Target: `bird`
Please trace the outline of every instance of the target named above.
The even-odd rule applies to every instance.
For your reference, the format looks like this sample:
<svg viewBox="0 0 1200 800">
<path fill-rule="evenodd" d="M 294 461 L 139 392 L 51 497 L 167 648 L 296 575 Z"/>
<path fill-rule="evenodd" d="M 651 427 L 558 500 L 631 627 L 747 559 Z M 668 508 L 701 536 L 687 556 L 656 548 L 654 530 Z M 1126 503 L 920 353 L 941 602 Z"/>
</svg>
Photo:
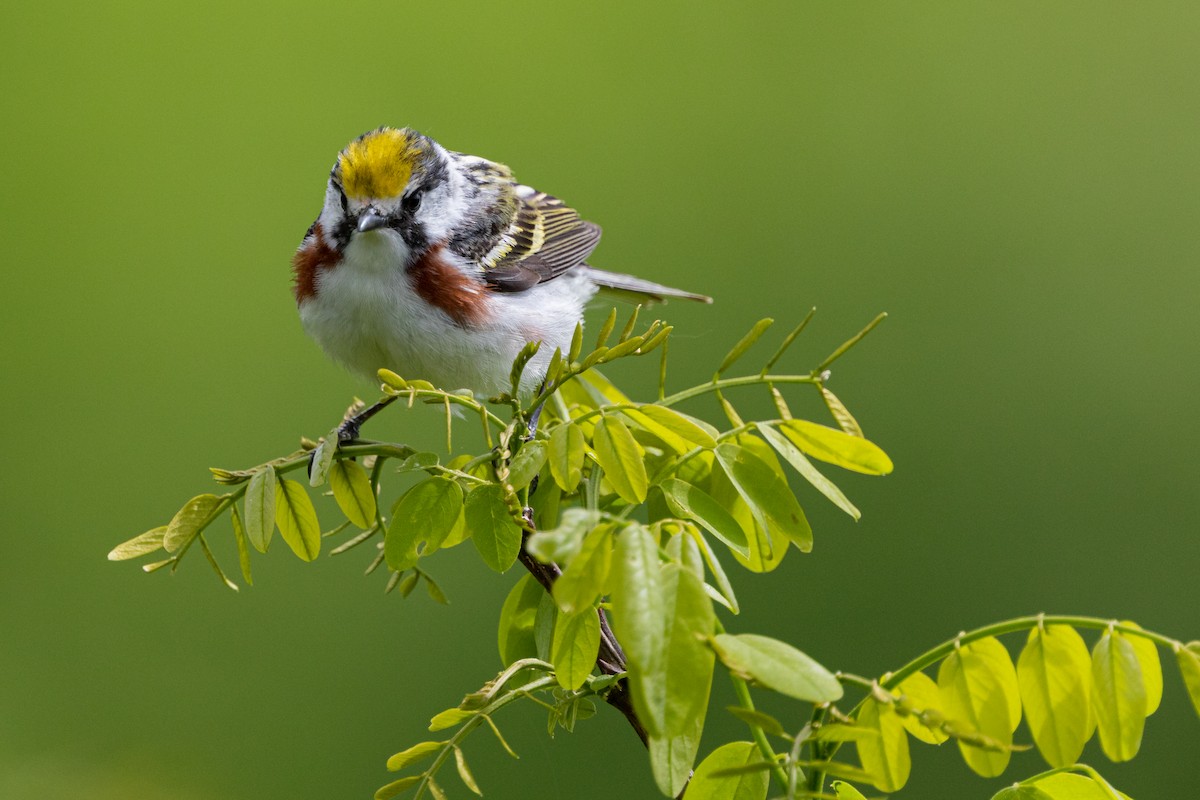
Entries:
<svg viewBox="0 0 1200 800">
<path fill-rule="evenodd" d="M 542 343 L 521 378 L 520 393 L 531 394 L 540 385 L 556 348 L 565 355 L 588 302 L 601 289 L 638 302 L 680 298 L 709 303 L 711 298 L 628 275 L 600 270 L 585 263 L 599 242 L 602 230 L 559 199 L 517 181 L 507 165 L 449 149 L 411 128 L 380 127 L 360 135 L 340 151 L 327 180 L 323 208 L 304 236 L 292 260 L 293 288 L 303 328 L 331 358 L 371 381 L 383 367 L 409 380 L 421 379 L 447 391 L 469 390 L 485 399 L 510 391 L 512 361 L 530 341 Z"/>
</svg>

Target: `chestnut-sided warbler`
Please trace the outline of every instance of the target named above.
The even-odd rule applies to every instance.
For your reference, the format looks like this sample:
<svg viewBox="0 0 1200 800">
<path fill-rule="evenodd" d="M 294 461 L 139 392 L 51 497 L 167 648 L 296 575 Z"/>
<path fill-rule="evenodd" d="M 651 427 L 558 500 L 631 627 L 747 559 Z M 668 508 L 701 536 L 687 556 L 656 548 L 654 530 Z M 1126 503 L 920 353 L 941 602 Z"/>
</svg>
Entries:
<svg viewBox="0 0 1200 800">
<path fill-rule="evenodd" d="M 602 230 L 556 198 L 516 182 L 507 166 L 478 157 L 451 151 L 415 131 L 385 127 L 363 134 L 340 152 L 328 179 L 323 210 L 308 230 L 293 260 L 294 289 L 303 326 L 330 356 L 355 372 L 373 379 L 379 368 L 388 368 L 408 379 L 423 379 L 447 390 L 468 389 L 487 397 L 508 390 L 512 361 L 529 341 L 543 344 L 524 372 L 522 391 L 536 389 L 556 348 L 566 353 L 585 304 L 601 288 L 652 301 L 674 296 L 711 303 L 711 299 L 627 275 L 597 270 L 584 263 L 599 241 Z"/>
</svg>

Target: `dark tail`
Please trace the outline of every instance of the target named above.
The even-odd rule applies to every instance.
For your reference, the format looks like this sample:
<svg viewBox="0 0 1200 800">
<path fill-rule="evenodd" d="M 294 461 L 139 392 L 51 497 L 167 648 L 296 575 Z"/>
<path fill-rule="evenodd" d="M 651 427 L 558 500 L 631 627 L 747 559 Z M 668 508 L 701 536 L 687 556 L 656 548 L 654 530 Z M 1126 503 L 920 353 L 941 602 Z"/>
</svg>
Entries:
<svg viewBox="0 0 1200 800">
<path fill-rule="evenodd" d="M 706 303 L 713 303 L 712 298 L 704 295 L 684 291 L 628 275 L 599 270 L 588 266 L 589 278 L 602 289 L 635 301 L 646 299 L 662 303 L 669 298 L 681 298 Z M 632 299 L 626 295 L 633 295 Z"/>
</svg>

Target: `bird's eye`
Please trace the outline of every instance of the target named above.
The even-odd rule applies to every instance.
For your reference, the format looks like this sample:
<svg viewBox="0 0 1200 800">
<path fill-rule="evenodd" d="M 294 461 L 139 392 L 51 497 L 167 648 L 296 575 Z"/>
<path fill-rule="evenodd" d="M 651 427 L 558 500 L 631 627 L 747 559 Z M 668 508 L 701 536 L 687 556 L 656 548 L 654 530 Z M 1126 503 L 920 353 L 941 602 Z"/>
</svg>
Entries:
<svg viewBox="0 0 1200 800">
<path fill-rule="evenodd" d="M 423 194 L 423 190 L 417 189 L 405 196 L 402 200 L 402 209 L 407 212 L 411 213 L 416 211 L 420 206 Z"/>
</svg>

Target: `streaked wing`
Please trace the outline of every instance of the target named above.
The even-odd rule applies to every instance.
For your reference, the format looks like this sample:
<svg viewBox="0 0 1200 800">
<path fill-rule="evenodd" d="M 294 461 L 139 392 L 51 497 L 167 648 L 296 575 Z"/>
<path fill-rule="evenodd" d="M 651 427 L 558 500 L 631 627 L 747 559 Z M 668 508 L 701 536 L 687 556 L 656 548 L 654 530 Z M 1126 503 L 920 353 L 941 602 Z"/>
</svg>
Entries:
<svg viewBox="0 0 1200 800">
<path fill-rule="evenodd" d="M 487 283 L 500 291 L 522 291 L 558 276 L 570 269 L 583 263 L 598 244 L 601 234 L 599 226 L 581 219 L 576 211 L 557 198 L 520 185 L 517 189 L 517 208 L 514 220 L 493 249 L 481 260 Z"/>
</svg>

